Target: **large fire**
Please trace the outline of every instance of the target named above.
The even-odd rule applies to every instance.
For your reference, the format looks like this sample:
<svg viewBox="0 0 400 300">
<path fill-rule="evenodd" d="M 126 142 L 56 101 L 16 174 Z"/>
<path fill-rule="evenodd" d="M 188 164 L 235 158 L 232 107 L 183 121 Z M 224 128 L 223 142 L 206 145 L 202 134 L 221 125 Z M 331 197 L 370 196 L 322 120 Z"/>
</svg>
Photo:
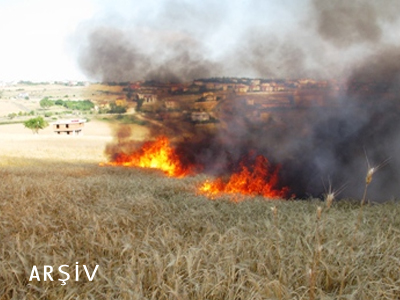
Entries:
<svg viewBox="0 0 400 300">
<path fill-rule="evenodd" d="M 260 155 L 256 157 L 253 167 L 246 167 L 242 160 L 239 171 L 231 175 L 228 181 L 224 181 L 221 177 L 211 181 L 208 180 L 199 187 L 200 194 L 203 194 L 212 199 L 219 197 L 225 194 L 234 195 L 261 196 L 272 199 L 281 199 L 287 197 L 289 190 L 288 188 L 275 188 L 278 184 L 278 176 L 279 168 L 272 169 L 272 168 L 268 160 Z"/>
<path fill-rule="evenodd" d="M 183 166 L 179 157 L 174 148 L 171 147 L 170 142 L 166 136 L 160 136 L 154 141 L 145 142 L 140 149 L 129 154 L 121 153 L 116 154 L 112 162 L 107 163 L 104 165 L 133 167 L 150 168 L 162 170 L 167 176 L 174 177 L 183 177 L 191 173 L 191 168 Z"/>
<path fill-rule="evenodd" d="M 233 196 L 233 201 L 239 201 L 240 195 L 247 196 L 262 196 L 271 199 L 280 199 L 287 198 L 289 190 L 287 187 L 282 188 L 278 188 L 279 179 L 278 175 L 280 167 L 274 168 L 264 156 L 260 155 L 255 158 L 253 165 L 249 163 L 247 158 L 241 161 L 239 171 L 234 173 L 226 180 L 219 178 L 212 181 L 206 180 L 198 189 L 199 193 L 204 195 L 209 198 L 214 199 L 224 195 L 229 195 Z M 188 167 L 184 166 L 180 157 L 174 148 L 172 147 L 168 138 L 164 136 L 160 136 L 155 141 L 148 141 L 143 144 L 141 148 L 129 154 L 122 152 L 115 154 L 112 161 L 101 165 L 149 168 L 162 170 L 167 176 L 180 178 L 194 173 L 194 166 Z"/>
</svg>

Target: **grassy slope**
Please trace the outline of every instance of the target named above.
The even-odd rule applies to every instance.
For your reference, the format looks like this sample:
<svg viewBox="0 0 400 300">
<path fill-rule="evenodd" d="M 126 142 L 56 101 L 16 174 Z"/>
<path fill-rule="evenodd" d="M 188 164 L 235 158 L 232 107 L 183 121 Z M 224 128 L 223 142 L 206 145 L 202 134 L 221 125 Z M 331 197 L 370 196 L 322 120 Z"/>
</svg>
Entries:
<svg viewBox="0 0 400 300">
<path fill-rule="evenodd" d="M 360 229 L 355 230 L 360 206 L 346 202 L 335 203 L 330 210 L 324 210 L 318 222 L 316 211 L 321 202 L 313 201 L 268 202 L 258 199 L 237 204 L 226 201 L 210 201 L 194 194 L 195 186 L 202 178 L 169 179 L 156 172 L 131 169 L 103 167 L 92 164 L 56 163 L 37 161 L 24 162 L 14 159 L 0 169 L 0 299 L 79 299 L 128 299 L 312 299 L 314 295 L 318 299 L 398 299 L 400 295 L 400 231 L 399 206 L 393 203 L 364 207 Z M 33 265 L 37 265 L 42 274 L 43 265 L 52 265 L 55 269 L 62 264 L 68 264 L 72 279 L 63 287 L 60 281 L 28 281 Z M 96 264 L 100 265 L 92 283 L 88 281 L 82 268 L 79 282 L 74 281 L 74 262 L 88 265 L 92 271 Z M 275 205 L 277 209 L 276 215 L 272 209 Z M 309 291 L 315 287 L 315 294 Z"/>
</svg>

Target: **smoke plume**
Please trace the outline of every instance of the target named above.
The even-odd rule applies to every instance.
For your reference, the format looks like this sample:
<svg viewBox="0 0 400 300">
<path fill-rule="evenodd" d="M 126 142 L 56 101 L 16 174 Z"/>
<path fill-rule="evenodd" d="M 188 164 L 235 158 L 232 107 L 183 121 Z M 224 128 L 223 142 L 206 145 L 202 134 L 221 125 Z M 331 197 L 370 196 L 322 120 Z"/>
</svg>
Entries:
<svg viewBox="0 0 400 300">
<path fill-rule="evenodd" d="M 312 3 L 316 13 L 317 30 L 321 37 L 329 41 L 339 47 L 348 47 L 355 44 L 366 43 L 375 43 L 380 42 L 383 36 L 383 25 L 387 23 L 391 23 L 397 20 L 400 8 L 397 2 L 392 0 L 379 1 L 367 0 L 345 1 L 347 0 L 329 1 L 313 0 Z"/>
<path fill-rule="evenodd" d="M 341 196 L 361 197 L 368 165 L 367 160 L 374 166 L 390 158 L 389 163 L 376 174 L 369 191 L 370 198 L 378 200 L 399 196 L 400 160 L 397 154 L 400 150 L 400 122 L 398 93 L 400 81 L 400 46 L 393 33 L 399 30 L 400 5 L 394 0 L 375 1 L 371 0 L 353 1 L 337 0 L 284 1 L 278 6 L 259 0 L 247 1 L 203 1 L 194 5 L 182 0 L 166 1 L 152 14 L 145 17 L 137 14 L 132 18 L 124 17 L 129 26 L 97 20 L 80 28 L 81 48 L 78 59 L 82 68 L 90 78 L 105 81 L 130 81 L 151 79 L 170 82 L 186 82 L 198 78 L 225 76 L 297 79 L 307 77 L 330 80 L 334 78 L 343 82 L 342 88 L 325 100 L 324 106 L 298 107 L 283 113 L 273 113 L 266 123 L 244 116 L 246 96 L 229 98 L 224 110 L 218 113 L 221 123 L 218 129 L 212 130 L 190 124 L 166 122 L 162 128 L 153 127 L 153 136 L 163 133 L 176 138 L 178 151 L 186 162 L 204 166 L 204 171 L 214 174 L 222 174 L 234 168 L 242 156 L 252 151 L 264 155 L 274 163 L 281 165 L 282 186 L 289 186 L 297 196 L 319 195 L 325 191 L 322 182 L 331 182 L 336 187 L 346 186 Z"/>
</svg>

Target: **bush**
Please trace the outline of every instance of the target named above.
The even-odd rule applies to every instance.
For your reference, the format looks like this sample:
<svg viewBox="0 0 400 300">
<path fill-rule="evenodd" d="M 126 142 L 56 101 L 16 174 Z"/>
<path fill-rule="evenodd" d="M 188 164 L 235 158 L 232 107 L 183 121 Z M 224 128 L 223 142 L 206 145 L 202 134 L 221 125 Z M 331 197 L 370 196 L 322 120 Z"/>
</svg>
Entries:
<svg viewBox="0 0 400 300">
<path fill-rule="evenodd" d="M 60 99 L 57 100 L 53 103 L 58 106 L 63 106 L 64 105 L 64 101 Z"/>
<path fill-rule="evenodd" d="M 125 106 L 120 106 L 115 103 L 111 103 L 110 106 L 110 110 L 109 108 L 108 113 L 115 114 L 119 114 L 126 113 L 127 109 Z"/>
<path fill-rule="evenodd" d="M 46 108 L 50 107 L 54 105 L 54 101 L 50 100 L 47 96 L 46 98 L 43 98 L 42 101 L 41 99 L 39 103 L 42 108 Z"/>
<path fill-rule="evenodd" d="M 10 113 L 9 115 L 8 113 L 8 118 L 11 119 L 15 118 L 17 115 L 16 113 Z"/>
</svg>

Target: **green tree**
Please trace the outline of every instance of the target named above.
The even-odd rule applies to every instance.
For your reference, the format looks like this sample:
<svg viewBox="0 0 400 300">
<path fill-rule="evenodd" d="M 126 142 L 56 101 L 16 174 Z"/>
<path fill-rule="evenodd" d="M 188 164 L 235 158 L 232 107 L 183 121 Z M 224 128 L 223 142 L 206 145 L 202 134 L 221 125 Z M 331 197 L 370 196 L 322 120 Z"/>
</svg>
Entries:
<svg viewBox="0 0 400 300">
<path fill-rule="evenodd" d="M 31 129 L 34 134 L 38 134 L 39 130 L 42 129 L 46 128 L 49 124 L 40 116 L 38 117 L 29 119 L 23 123 L 26 128 Z"/>
<path fill-rule="evenodd" d="M 110 103 L 110 108 L 108 112 L 108 113 L 113 114 L 122 114 L 127 112 L 127 108 L 124 106 L 120 106 L 115 103 Z"/>
<path fill-rule="evenodd" d="M 137 102 L 136 111 L 141 111 L 143 103 L 144 103 L 144 99 L 137 99 Z"/>
<path fill-rule="evenodd" d="M 42 101 L 41 99 L 39 103 L 42 108 L 46 108 L 50 107 L 54 105 L 54 101 L 50 100 L 46 97 L 47 98 L 43 98 Z"/>
<path fill-rule="evenodd" d="M 17 115 L 16 113 L 10 113 L 9 115 L 8 113 L 8 118 L 11 119 L 15 118 Z"/>
<path fill-rule="evenodd" d="M 63 106 L 64 105 L 64 101 L 61 99 L 59 99 L 55 101 L 54 104 L 59 106 Z"/>
</svg>

